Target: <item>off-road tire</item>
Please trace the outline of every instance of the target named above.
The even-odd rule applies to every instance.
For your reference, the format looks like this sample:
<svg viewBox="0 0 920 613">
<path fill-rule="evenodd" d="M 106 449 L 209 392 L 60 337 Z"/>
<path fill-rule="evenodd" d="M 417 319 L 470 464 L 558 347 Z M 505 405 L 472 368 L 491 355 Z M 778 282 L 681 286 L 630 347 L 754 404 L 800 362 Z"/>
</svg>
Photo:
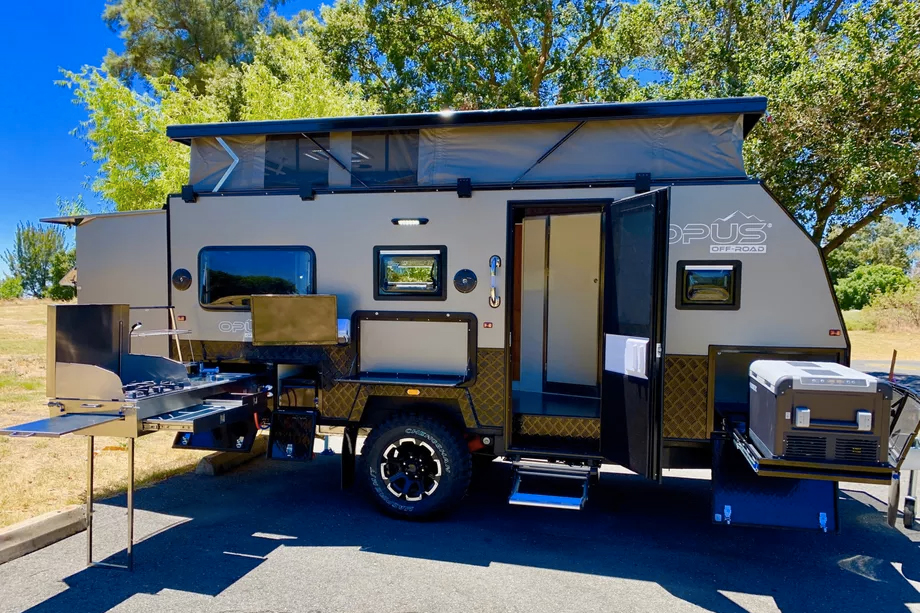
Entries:
<svg viewBox="0 0 920 613">
<path fill-rule="evenodd" d="M 471 480 L 472 468 L 471 456 L 462 432 L 449 424 L 432 416 L 407 413 L 392 416 L 374 428 L 364 442 L 361 453 L 363 474 L 367 492 L 378 508 L 386 514 L 400 519 L 421 520 L 442 515 L 454 509 L 465 495 Z M 392 446 L 406 439 L 412 439 L 425 444 L 433 450 L 432 461 L 440 463 L 438 483 L 428 496 L 414 490 L 413 495 L 421 495 L 421 500 L 406 500 L 410 494 L 397 495 L 387 487 L 392 483 L 384 476 L 387 449 L 392 454 Z"/>
</svg>

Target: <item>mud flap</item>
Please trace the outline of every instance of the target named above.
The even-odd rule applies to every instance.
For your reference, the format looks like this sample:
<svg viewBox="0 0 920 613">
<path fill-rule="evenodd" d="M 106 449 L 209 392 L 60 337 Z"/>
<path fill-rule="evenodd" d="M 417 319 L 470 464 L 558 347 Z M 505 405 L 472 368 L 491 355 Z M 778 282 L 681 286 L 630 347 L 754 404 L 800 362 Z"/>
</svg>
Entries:
<svg viewBox="0 0 920 613">
<path fill-rule="evenodd" d="M 716 433 L 712 438 L 712 518 L 714 523 L 729 525 L 766 526 L 832 531 L 838 530 L 837 503 L 838 484 L 833 481 L 762 476 L 753 471 L 745 458 L 735 447 L 729 434 Z"/>
</svg>

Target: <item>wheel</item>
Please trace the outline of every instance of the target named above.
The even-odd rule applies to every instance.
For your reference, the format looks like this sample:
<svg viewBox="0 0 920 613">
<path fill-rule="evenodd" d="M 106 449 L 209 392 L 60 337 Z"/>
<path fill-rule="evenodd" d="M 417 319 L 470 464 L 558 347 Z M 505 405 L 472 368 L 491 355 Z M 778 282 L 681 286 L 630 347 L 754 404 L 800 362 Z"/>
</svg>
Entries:
<svg viewBox="0 0 920 613">
<path fill-rule="evenodd" d="M 472 464 L 469 450 L 461 432 L 442 421 L 426 415 L 402 414 L 391 417 L 372 429 L 362 448 L 363 471 L 370 494 L 376 505 L 386 514 L 403 519 L 425 519 L 447 512 L 457 505 L 466 493 L 471 477 Z"/>
</svg>

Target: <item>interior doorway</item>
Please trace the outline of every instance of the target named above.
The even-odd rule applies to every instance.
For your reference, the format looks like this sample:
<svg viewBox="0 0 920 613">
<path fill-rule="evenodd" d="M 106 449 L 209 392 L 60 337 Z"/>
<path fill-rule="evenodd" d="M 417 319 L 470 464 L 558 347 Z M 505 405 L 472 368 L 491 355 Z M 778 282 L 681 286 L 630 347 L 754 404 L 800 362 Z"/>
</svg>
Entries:
<svg viewBox="0 0 920 613">
<path fill-rule="evenodd" d="M 601 347 L 601 317 L 602 205 L 571 204 L 567 205 L 521 207 L 515 210 L 513 232 L 514 255 L 511 359 L 512 363 L 512 410 L 514 414 L 596 418 L 600 415 Z"/>
</svg>

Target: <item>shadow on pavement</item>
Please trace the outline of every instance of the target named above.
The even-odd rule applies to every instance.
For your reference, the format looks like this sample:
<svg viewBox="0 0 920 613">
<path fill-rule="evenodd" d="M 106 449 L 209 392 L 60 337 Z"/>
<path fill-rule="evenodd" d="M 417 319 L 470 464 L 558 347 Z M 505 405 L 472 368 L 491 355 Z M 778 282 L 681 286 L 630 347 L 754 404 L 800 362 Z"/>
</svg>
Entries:
<svg viewBox="0 0 920 613">
<path fill-rule="evenodd" d="M 260 462 L 224 478 L 203 478 L 188 474 L 137 492 L 137 508 L 188 517 L 192 520 L 153 536 L 136 545 L 137 566 L 134 574 L 90 568 L 65 578 L 66 589 L 29 610 L 33 612 L 95 613 L 108 610 L 138 593 L 154 594 L 165 588 L 216 596 L 264 562 L 262 558 L 279 547 L 358 546 L 362 551 L 488 567 L 492 562 L 654 582 L 678 598 L 717 613 L 740 613 L 744 610 L 719 592 L 724 591 L 771 596 L 783 613 L 905 610 L 905 603 L 920 601 L 920 595 L 890 564 L 901 561 L 905 577 L 920 581 L 920 561 L 915 545 L 901 533 L 887 527 L 882 513 L 841 493 L 839 504 L 842 530 L 837 534 L 716 526 L 709 522 L 709 483 L 705 480 L 666 478 L 661 486 L 630 475 L 604 474 L 583 513 L 509 506 L 505 502 L 510 477 L 507 465 L 494 464 L 479 476 L 467 500 L 452 516 L 435 523 L 409 523 L 383 517 L 357 492 L 341 492 L 338 487 L 338 457 L 320 457 L 310 465 L 291 465 Z M 260 539 L 253 533 L 273 533 L 297 538 L 283 541 Z M 124 506 L 124 498 L 107 503 Z"/>
</svg>

